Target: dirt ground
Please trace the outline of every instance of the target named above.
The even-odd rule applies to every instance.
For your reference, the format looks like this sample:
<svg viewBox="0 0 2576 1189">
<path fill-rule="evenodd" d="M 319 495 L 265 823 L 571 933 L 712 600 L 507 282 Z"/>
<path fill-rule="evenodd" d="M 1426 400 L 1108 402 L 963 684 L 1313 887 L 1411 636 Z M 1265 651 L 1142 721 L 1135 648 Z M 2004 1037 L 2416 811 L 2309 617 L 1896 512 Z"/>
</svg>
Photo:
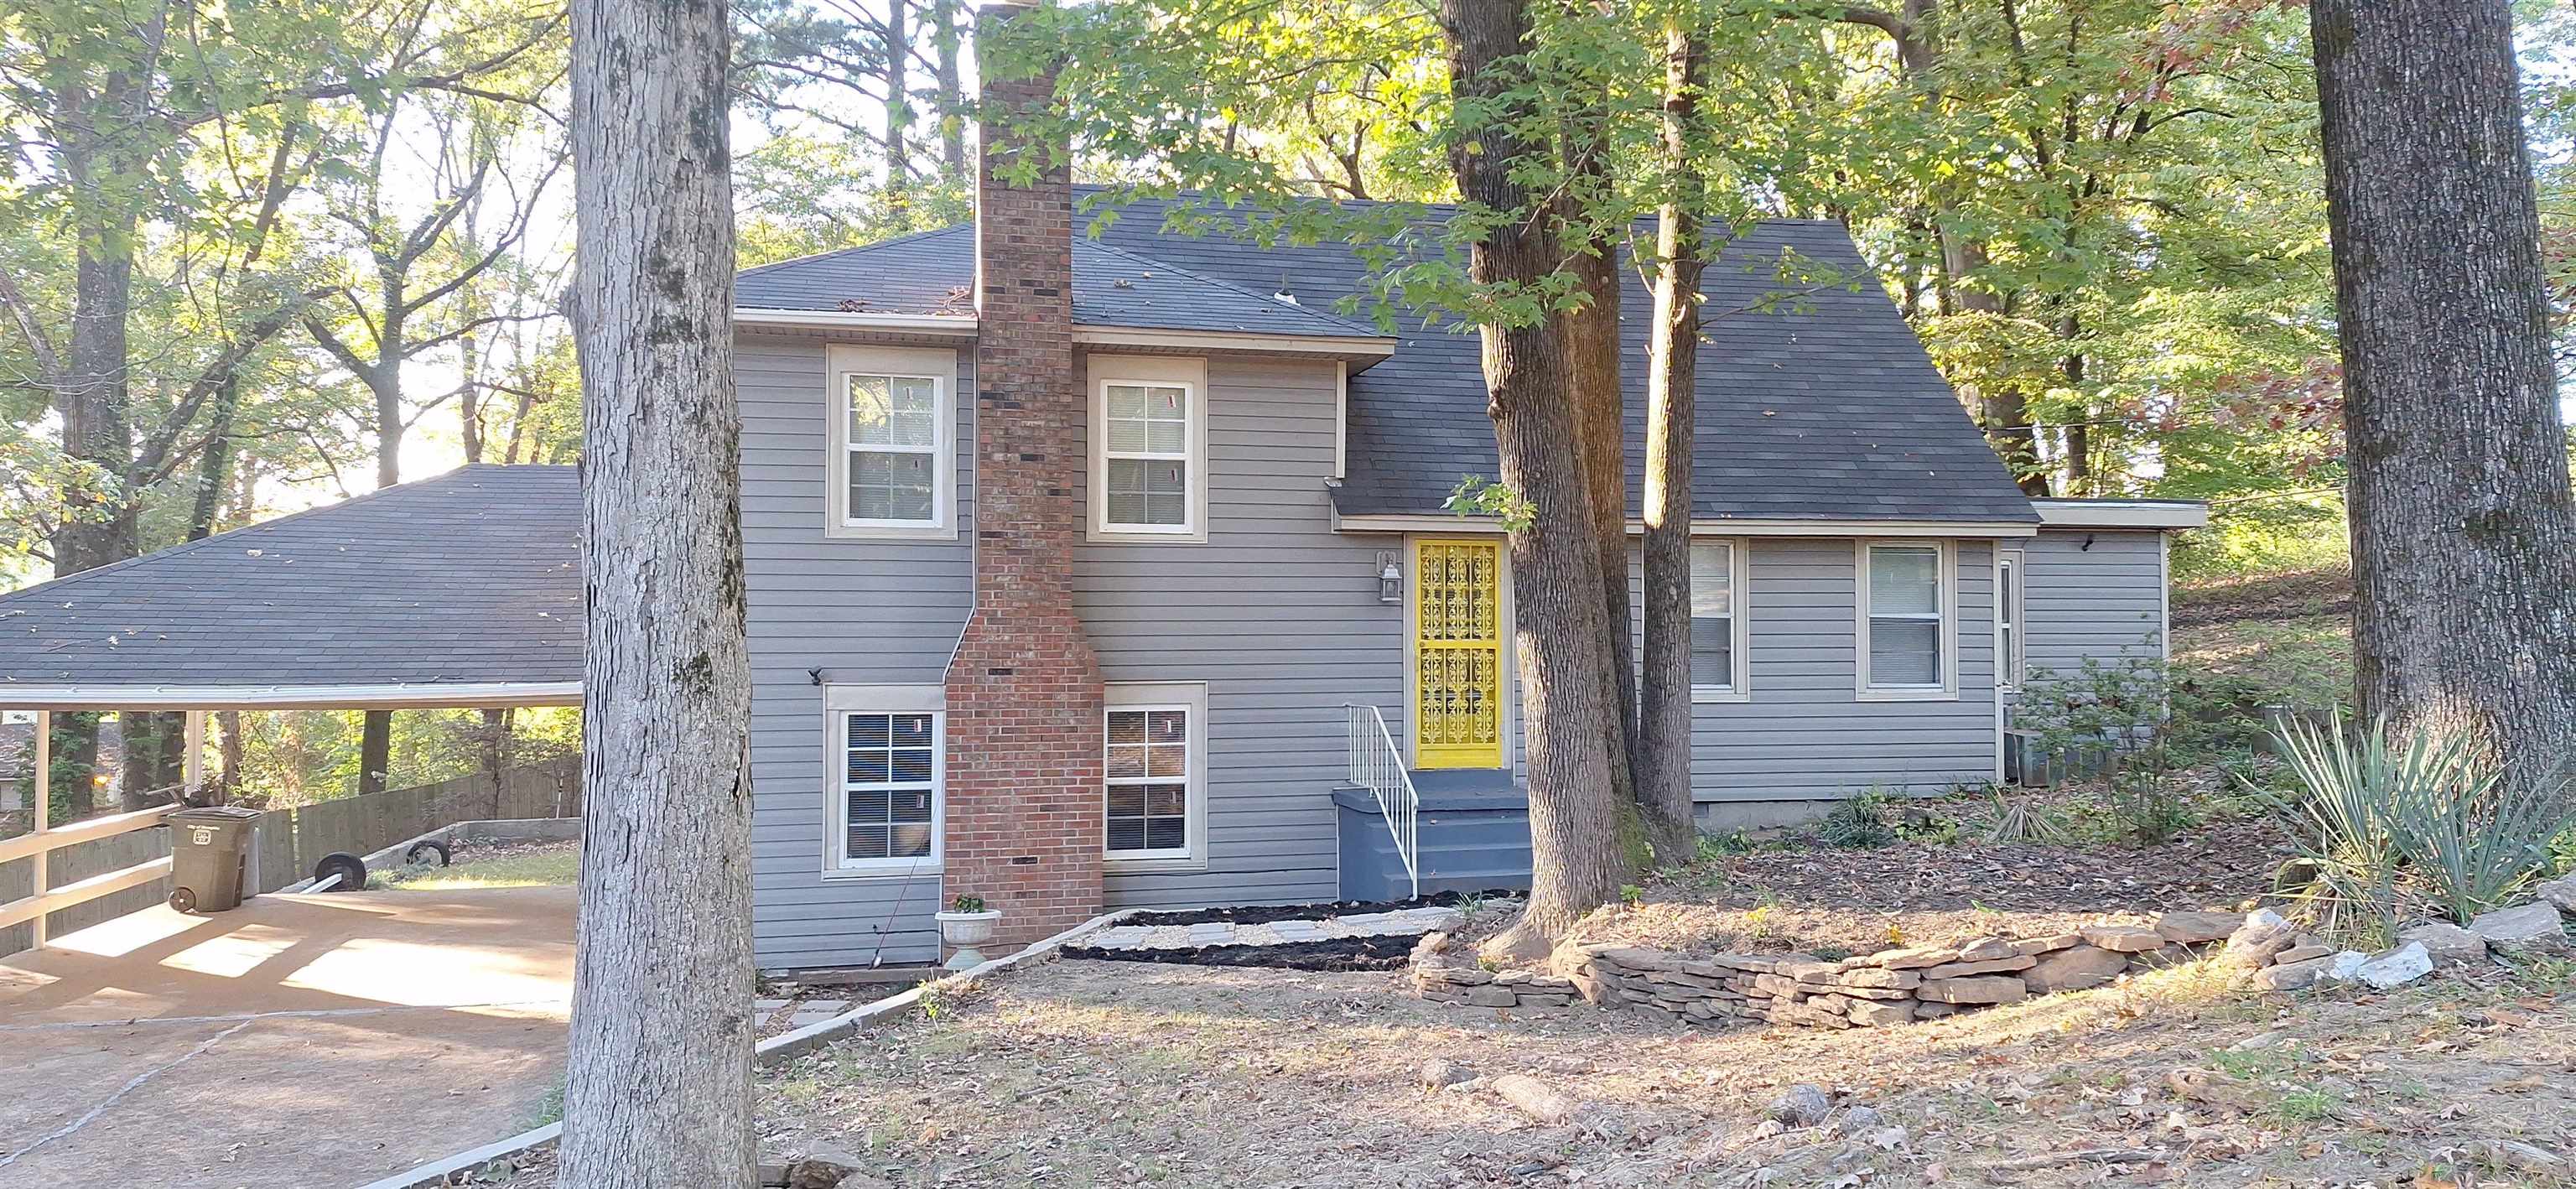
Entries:
<svg viewBox="0 0 2576 1189">
<path fill-rule="evenodd" d="M 1907 1028 L 1829 1034 L 1789 1029 L 1696 1032 L 1581 1006 L 1524 1015 L 1430 1004 L 1396 996 L 1390 975 L 1063 962 L 1013 972 L 917 1016 L 769 1072 L 762 1081 L 764 1159 L 784 1159 L 821 1144 L 859 1156 L 869 1186 L 1761 1186 L 2035 1185 L 2354 1186 L 2567 1185 L 2576 1154 L 2576 1000 L 2565 963 L 2452 979 L 2392 995 L 2254 996 L 2197 967 L 2155 973 L 2130 983 Z M 1487 1075 L 1530 1074 L 1584 1103 L 1571 1124 L 1540 1125 L 1487 1091 L 1425 1090 L 1418 1070 L 1435 1056 Z M 1833 1093 L 1837 1110 L 1822 1128 L 1785 1130 L 1763 1122 L 1765 1104 L 1799 1081 Z M 552 1185 L 543 1158 L 510 1183 L 522 1189 Z"/>
<path fill-rule="evenodd" d="M 118 1186 L 343 1189 L 531 1126 L 558 1086 L 570 988 L 573 889 L 526 889 L 257 897 L 234 912 L 194 918 L 157 907 L 57 939 L 51 947 L 0 961 L 0 1186 Z"/>
</svg>

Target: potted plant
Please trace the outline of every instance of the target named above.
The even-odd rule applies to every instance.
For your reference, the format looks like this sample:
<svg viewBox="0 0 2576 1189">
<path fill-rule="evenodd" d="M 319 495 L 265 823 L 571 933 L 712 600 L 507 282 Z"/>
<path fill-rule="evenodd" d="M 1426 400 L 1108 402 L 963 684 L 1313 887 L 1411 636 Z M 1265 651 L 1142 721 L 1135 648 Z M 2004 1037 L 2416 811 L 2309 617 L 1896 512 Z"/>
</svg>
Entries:
<svg viewBox="0 0 2576 1189">
<path fill-rule="evenodd" d="M 960 894 L 954 899 L 952 910 L 935 913 L 942 941 L 955 951 L 945 966 L 953 970 L 965 970 L 981 964 L 987 960 L 976 947 L 993 941 L 1001 914 L 999 910 L 988 910 L 982 897 Z"/>
</svg>

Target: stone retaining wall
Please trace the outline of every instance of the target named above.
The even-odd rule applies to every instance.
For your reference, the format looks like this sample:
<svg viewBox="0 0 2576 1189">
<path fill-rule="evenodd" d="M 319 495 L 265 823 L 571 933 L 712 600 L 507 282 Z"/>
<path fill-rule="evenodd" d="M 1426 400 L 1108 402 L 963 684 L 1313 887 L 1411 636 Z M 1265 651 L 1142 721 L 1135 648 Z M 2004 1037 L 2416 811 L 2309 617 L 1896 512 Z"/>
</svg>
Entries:
<svg viewBox="0 0 2576 1189">
<path fill-rule="evenodd" d="M 1985 937 L 1957 946 L 1900 948 L 1837 960 L 1804 953 L 1675 953 L 1614 943 L 1570 943 L 1553 955 L 1551 972 L 1484 970 L 1433 933 L 1414 952 L 1414 987 L 1423 999 L 1483 1007 L 1560 1008 L 1577 998 L 1595 1005 L 1636 1010 L 1695 1025 L 1765 1022 L 1835 1029 L 1894 1025 L 2110 984 L 2125 975 L 2219 955 L 2247 972 L 2262 990 L 2291 990 L 2347 978 L 2389 986 L 2431 970 L 2416 941 L 2377 957 L 2328 947 L 2269 909 L 2253 913 L 2176 912 L 2163 914 L 2151 925 L 2098 925 L 2063 934 L 2031 938 Z"/>
</svg>

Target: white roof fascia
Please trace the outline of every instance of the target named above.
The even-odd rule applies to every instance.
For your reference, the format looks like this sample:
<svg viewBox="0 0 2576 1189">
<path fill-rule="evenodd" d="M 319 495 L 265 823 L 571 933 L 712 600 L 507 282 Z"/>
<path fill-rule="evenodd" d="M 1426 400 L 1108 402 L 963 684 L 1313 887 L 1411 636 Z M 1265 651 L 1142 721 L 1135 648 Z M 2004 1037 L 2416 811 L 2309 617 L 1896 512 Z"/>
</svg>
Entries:
<svg viewBox="0 0 2576 1189">
<path fill-rule="evenodd" d="M 2033 499 L 2032 504 L 2040 514 L 2045 528 L 2111 528 L 2173 530 L 2195 529 L 2207 526 L 2209 515 L 2207 504 L 2198 501 L 2160 500 L 2079 500 Z"/>
<path fill-rule="evenodd" d="M 119 683 L 47 683 L 0 681 L 0 709 L 24 710 L 121 709 L 160 710 L 209 709 L 385 709 L 499 707 L 582 704 L 583 692 L 581 682 L 488 682 L 319 685 L 230 685 Z"/>
</svg>

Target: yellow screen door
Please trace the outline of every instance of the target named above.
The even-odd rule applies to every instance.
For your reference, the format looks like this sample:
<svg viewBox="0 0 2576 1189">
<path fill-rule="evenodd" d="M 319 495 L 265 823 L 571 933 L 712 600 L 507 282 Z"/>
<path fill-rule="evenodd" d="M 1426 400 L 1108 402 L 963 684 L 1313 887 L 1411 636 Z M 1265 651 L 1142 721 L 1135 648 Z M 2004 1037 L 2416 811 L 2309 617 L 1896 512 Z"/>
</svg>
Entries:
<svg viewBox="0 0 2576 1189">
<path fill-rule="evenodd" d="M 1415 765 L 1424 768 L 1497 768 L 1502 766 L 1502 646 L 1500 542 L 1489 540 L 1422 540 L 1417 542 L 1415 597 Z"/>
</svg>

